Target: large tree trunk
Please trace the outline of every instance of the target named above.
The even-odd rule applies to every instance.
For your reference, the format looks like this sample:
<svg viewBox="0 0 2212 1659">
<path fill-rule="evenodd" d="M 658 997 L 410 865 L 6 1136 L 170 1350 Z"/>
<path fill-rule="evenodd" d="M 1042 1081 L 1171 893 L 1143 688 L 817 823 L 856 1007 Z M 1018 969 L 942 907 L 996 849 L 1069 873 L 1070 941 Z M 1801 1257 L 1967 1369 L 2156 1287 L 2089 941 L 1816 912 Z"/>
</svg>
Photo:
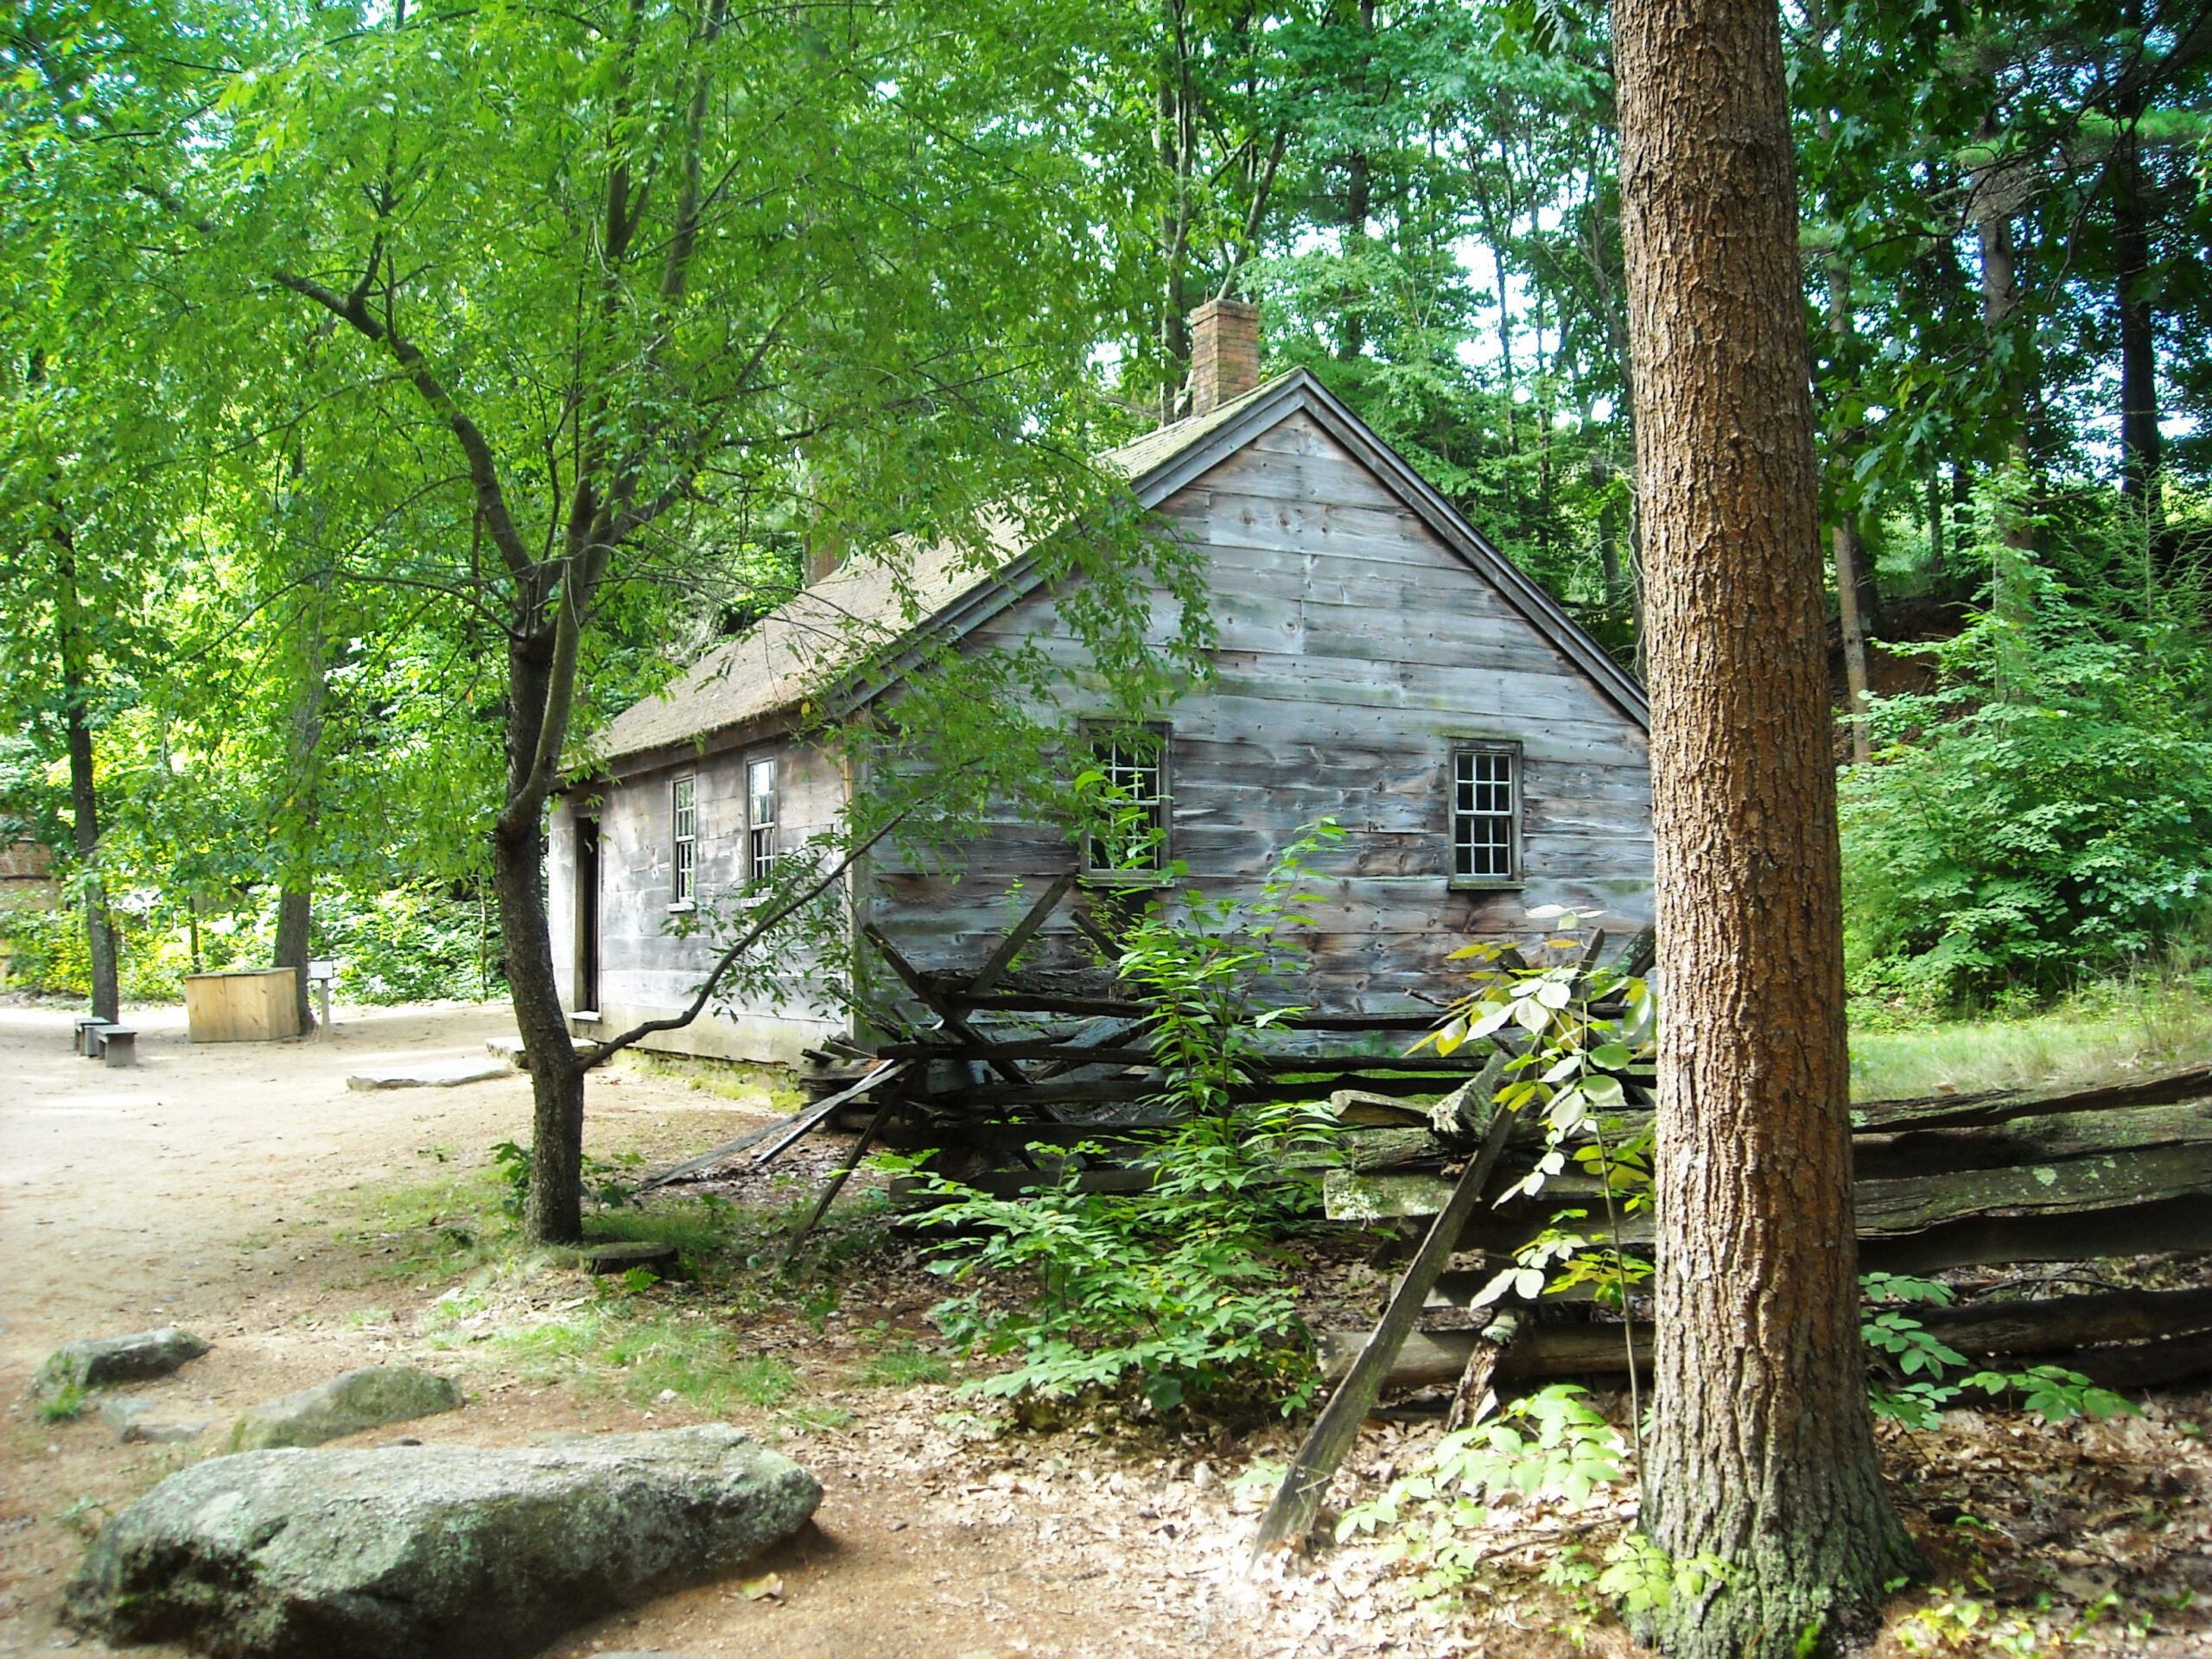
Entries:
<svg viewBox="0 0 2212 1659">
<path fill-rule="evenodd" d="M 1751 1659 L 1821 1649 L 1865 1629 L 1909 1545 L 1880 1482 L 1864 1382 L 1852 1212 L 1840 899 L 1812 415 L 1797 251 L 1798 220 L 1779 23 L 1773 0 L 1614 0 L 1614 28 L 1653 723 L 1659 972 L 1669 995 L 1661 1041 L 1656 1184 L 1659 1235 L 1656 1428 L 1643 1472 L 1646 1530 L 1676 1560 L 1713 1556 L 1732 1566 L 1725 1587 L 1676 1600 L 1655 1616 L 1655 1635 L 1670 1654 Z"/>
<path fill-rule="evenodd" d="M 85 925 L 90 967 L 92 1013 L 112 1023 L 120 1016 L 118 963 L 103 876 L 99 866 L 100 836 L 93 746 L 88 708 L 90 668 L 79 589 L 76 548 L 69 524 L 57 520 L 54 533 L 57 561 L 56 618 L 75 852 L 81 870 Z"/>
</svg>

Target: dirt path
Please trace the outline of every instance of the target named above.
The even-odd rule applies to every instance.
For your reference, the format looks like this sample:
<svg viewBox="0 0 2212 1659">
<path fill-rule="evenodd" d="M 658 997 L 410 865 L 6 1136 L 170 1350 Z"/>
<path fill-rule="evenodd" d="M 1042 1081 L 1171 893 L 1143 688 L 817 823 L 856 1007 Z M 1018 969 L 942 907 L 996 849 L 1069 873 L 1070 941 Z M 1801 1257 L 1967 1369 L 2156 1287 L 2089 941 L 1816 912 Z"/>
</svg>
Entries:
<svg viewBox="0 0 2212 1659">
<path fill-rule="evenodd" d="M 42 1424 L 24 1398 L 30 1371 L 62 1340 L 176 1322 L 213 1340 L 213 1352 L 149 1389 L 177 1414 L 216 1417 L 358 1365 L 403 1358 L 435 1365 L 404 1333 L 443 1285 L 365 1281 L 375 1248 L 331 1229 L 352 1191 L 422 1178 L 447 1156 L 475 1163 L 499 1140 L 527 1138 L 528 1087 L 520 1075 L 457 1088 L 350 1092 L 346 1074 L 378 1063 L 483 1056 L 486 1039 L 512 1033 L 504 1010 L 453 1007 L 341 1012 L 338 1033 L 326 1041 L 194 1047 L 174 1010 L 137 1014 L 142 1065 L 111 1071 L 73 1054 L 66 1014 L 0 1008 L 0 1399 L 6 1406 L 0 1475 L 0 1656 L 76 1642 L 54 1624 L 60 1593 L 92 1526 L 197 1454 L 195 1448 L 119 1445 L 95 1417 Z M 786 1449 L 823 1478 L 828 1493 L 814 1529 L 760 1567 L 781 1581 L 773 1597 L 710 1584 L 582 1631 L 550 1651 L 561 1659 L 613 1648 L 819 1658 L 1247 1652 L 1218 1589 L 1238 1530 L 1210 1472 L 1191 1467 L 1075 1467 L 1049 1444 L 976 1450 L 944 1428 L 945 1389 L 869 1394 L 836 1430 L 782 1427 Z M 511 1445 L 553 1430 L 610 1431 L 698 1420 L 698 1413 L 524 1382 L 479 1361 L 463 1368 L 472 1400 L 463 1411 L 406 1427 L 424 1440 Z M 696 1149 L 768 1112 L 766 1099 L 728 1101 L 635 1071 L 590 1084 L 591 1134 Z M 830 1325 L 810 1358 L 831 1366 L 847 1352 Z"/>
</svg>

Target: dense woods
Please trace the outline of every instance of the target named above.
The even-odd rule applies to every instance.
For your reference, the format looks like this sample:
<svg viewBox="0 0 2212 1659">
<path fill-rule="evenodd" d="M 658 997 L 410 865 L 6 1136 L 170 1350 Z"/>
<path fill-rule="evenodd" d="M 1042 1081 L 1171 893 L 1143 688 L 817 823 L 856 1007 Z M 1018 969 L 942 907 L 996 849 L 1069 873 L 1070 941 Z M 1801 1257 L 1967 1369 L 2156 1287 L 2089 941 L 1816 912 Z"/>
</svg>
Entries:
<svg viewBox="0 0 2212 1659">
<path fill-rule="evenodd" d="M 1268 365 L 1312 367 L 1622 658 L 1641 664 L 1643 601 L 1611 41 L 1602 15 L 1541 7 L 1330 3 L 1273 11 L 1217 5 L 860 12 L 764 40 L 748 14 L 617 16 L 175 6 L 24 9 L 8 34 L 5 377 L 7 832 L 57 848 L 84 929 L 17 923 L 15 955 L 56 984 L 170 985 L 181 966 L 346 943 L 372 992 L 374 938 L 405 937 L 448 965 L 383 982 L 467 992 L 504 976 L 491 826 L 528 817 L 530 738 L 583 733 L 792 587 L 814 543 L 954 525 L 980 500 L 1080 495 L 1084 454 L 1176 412 L 1192 308 L 1219 292 L 1260 300 Z M 2209 27 L 2186 6 L 1818 8 L 1785 18 L 1836 706 L 1841 714 L 1854 989 L 1924 1007 L 2050 990 L 2139 958 L 2195 924 L 2208 785 L 2202 651 L 2207 216 L 2197 175 Z M 579 699 L 551 728 L 518 713 L 541 655 Z"/>
</svg>

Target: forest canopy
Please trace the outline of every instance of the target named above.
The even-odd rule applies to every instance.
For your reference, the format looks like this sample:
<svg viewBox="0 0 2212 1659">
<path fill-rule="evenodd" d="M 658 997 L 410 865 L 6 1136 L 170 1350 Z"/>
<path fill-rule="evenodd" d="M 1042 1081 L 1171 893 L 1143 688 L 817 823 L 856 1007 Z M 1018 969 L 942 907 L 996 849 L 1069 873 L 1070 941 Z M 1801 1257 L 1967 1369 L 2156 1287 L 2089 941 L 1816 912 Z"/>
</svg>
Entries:
<svg viewBox="0 0 2212 1659">
<path fill-rule="evenodd" d="M 545 779 L 515 771 L 518 708 L 512 653 L 542 649 L 581 737 L 798 586 L 811 550 L 974 533 L 988 502 L 1064 514 L 1098 496 L 1084 457 L 1184 408 L 1194 308 L 1224 293 L 1260 303 L 1267 368 L 1309 367 L 1627 664 L 1640 667 L 1642 611 L 1611 49 L 1603 9 L 1437 0 L 1046 4 L 938 0 L 774 15 L 702 4 L 544 10 L 34 0 L 0 35 L 0 836 L 52 846 L 72 908 L 9 922 L 16 974 L 82 994 L 111 940 L 132 995 L 166 994 L 183 969 L 308 946 L 346 958 L 356 995 L 483 995 L 504 973 L 493 831 L 535 810 Z M 1854 989 L 1913 1007 L 2051 988 L 2140 961 L 2205 927 L 2212 686 L 2202 664 L 2212 401 L 2205 114 L 2212 22 L 2184 5 L 1816 4 L 1786 15 L 1831 595 Z"/>
</svg>

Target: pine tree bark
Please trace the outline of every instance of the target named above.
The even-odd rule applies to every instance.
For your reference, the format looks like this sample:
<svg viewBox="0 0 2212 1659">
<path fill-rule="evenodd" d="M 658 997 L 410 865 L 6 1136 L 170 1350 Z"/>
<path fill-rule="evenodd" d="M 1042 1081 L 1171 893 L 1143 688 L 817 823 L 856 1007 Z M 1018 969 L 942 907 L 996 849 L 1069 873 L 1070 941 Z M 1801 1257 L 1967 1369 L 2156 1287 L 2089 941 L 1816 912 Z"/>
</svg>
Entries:
<svg viewBox="0 0 2212 1659">
<path fill-rule="evenodd" d="M 1669 1001 L 1661 1043 L 1656 1185 L 1659 1234 L 1656 1426 L 1644 1470 L 1644 1526 L 1675 1560 L 1712 1556 L 1730 1564 L 1725 1587 L 1675 1601 L 1655 1616 L 1652 1634 L 1670 1655 L 1752 1659 L 1828 1649 L 1865 1630 L 1909 1545 L 1878 1477 L 1859 1328 L 1843 1019 L 1840 896 L 1812 408 L 1798 257 L 1798 218 L 1779 22 L 1773 0 L 1615 0 L 1613 12 L 1653 734 L 1659 971 Z"/>
</svg>

